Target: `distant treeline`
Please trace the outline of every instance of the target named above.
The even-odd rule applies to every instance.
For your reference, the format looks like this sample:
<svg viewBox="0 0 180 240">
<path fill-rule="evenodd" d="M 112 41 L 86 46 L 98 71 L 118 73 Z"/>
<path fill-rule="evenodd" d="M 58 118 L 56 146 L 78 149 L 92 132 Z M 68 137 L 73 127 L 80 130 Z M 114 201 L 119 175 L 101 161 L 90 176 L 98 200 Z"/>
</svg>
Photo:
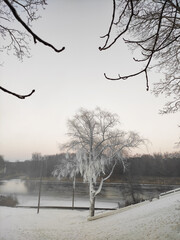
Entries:
<svg viewBox="0 0 180 240">
<path fill-rule="evenodd" d="M 127 165 L 125 173 L 123 167 L 120 163 L 117 165 L 110 179 L 114 179 L 118 180 L 119 178 L 134 177 L 180 177 L 180 152 L 176 153 L 168 154 L 141 155 L 137 155 L 127 159 Z M 46 156 L 40 159 L 34 155 L 31 160 L 12 162 L 5 161 L 3 162 L 1 158 L 1 165 L 0 178 L 10 178 L 22 176 L 29 178 L 38 178 L 40 175 L 41 168 L 43 173 L 43 177 L 48 178 L 52 177 L 52 173 L 56 165 L 61 162 L 65 158 L 65 154 L 59 154 L 53 155 Z M 108 168 L 107 171 L 108 174 Z"/>
<path fill-rule="evenodd" d="M 180 177 L 180 152 L 176 153 L 169 154 L 169 153 L 164 154 L 144 155 L 139 155 L 131 157 L 127 159 L 127 170 L 123 174 L 122 170 L 122 166 L 119 166 L 114 169 L 114 172 L 112 178 L 117 178 L 120 172 L 123 176 L 128 177 L 126 176 L 131 177 L 129 176 L 136 177 Z"/>
<path fill-rule="evenodd" d="M 42 158 L 43 159 L 36 157 L 33 156 L 31 160 L 20 161 L 12 162 L 5 161 L 5 168 L 4 175 L 8 177 L 9 178 L 10 177 L 23 176 L 29 178 L 39 178 L 41 172 L 42 170 L 43 176 L 44 177 L 48 177 L 46 178 L 52 177 L 52 172 L 57 164 L 63 159 L 65 158 L 65 154 L 57 154 L 55 155 L 44 156 L 46 157 Z"/>
</svg>

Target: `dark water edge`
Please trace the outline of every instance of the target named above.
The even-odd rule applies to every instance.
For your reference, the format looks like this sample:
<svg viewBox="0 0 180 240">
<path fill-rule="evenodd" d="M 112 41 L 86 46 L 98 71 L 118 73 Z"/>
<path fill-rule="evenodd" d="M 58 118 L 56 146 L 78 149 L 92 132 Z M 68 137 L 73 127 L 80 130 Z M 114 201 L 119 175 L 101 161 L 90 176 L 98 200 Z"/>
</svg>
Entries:
<svg viewBox="0 0 180 240">
<path fill-rule="evenodd" d="M 153 198 L 158 198 L 159 194 L 180 187 L 180 185 L 167 185 L 151 184 L 147 184 L 109 183 L 104 183 L 101 193 L 97 196 L 96 201 L 103 202 L 115 204 L 112 206 L 117 206 L 121 207 L 125 206 L 127 201 L 132 201 L 132 196 L 141 200 L 149 200 Z M 26 180 L 14 179 L 12 180 L 4 181 L 0 181 L 0 194 L 11 194 L 16 195 L 19 200 L 20 198 L 20 204 L 25 206 L 29 205 L 33 205 L 37 202 L 37 198 L 39 190 L 39 180 Z M 48 204 L 56 205 L 59 201 L 59 204 L 67 204 L 71 205 L 71 203 L 73 188 L 72 182 L 52 181 L 42 181 L 42 186 L 41 190 L 42 202 L 44 201 L 44 205 Z M 79 200 L 79 205 L 81 205 L 88 202 L 89 191 L 87 183 L 77 182 L 75 192 L 75 201 L 78 202 Z"/>
<path fill-rule="evenodd" d="M 131 185 L 127 183 L 104 183 L 101 191 L 102 192 L 98 195 L 103 198 L 116 198 L 128 193 L 132 188 L 135 193 L 141 193 L 148 196 L 160 194 L 160 193 L 174 189 L 180 187 L 180 185 L 171 185 L 149 184 L 131 184 Z M 42 192 L 47 193 L 60 194 L 62 193 L 67 195 L 71 195 L 73 184 L 72 186 L 72 182 L 48 181 L 42 181 Z M 79 196 L 88 196 L 89 192 L 88 183 L 76 182 L 76 195 Z M 27 180 L 26 179 L 25 184 L 29 192 L 33 193 L 38 191 L 39 187 L 39 181 L 35 180 Z M 97 189 L 98 187 L 98 182 L 96 185 Z"/>
</svg>

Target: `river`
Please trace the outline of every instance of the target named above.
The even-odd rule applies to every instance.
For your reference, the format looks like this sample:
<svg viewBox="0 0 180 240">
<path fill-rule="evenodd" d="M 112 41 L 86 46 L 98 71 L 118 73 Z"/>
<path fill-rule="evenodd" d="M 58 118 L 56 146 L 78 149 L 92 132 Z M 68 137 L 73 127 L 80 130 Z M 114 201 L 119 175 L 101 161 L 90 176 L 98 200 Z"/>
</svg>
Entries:
<svg viewBox="0 0 180 240">
<path fill-rule="evenodd" d="M 163 185 L 147 184 L 135 185 L 137 184 L 130 185 L 126 183 L 104 183 L 101 193 L 97 196 L 96 201 L 96 207 L 116 208 L 125 206 L 126 202 L 131 200 L 132 194 L 136 197 L 146 200 L 148 199 L 157 198 L 160 193 L 173 189 L 180 187 L 179 185 Z M 10 180 L 0 180 L 0 195 L 12 195 L 17 197 L 19 206 L 36 206 L 38 201 L 39 185 L 39 181 L 35 180 L 29 180 L 14 179 Z M 42 181 L 41 194 L 41 206 L 71 206 L 72 202 L 72 182 L 50 181 Z M 75 198 L 75 207 L 89 207 L 88 190 L 88 184 L 79 182 L 76 183 Z"/>
</svg>

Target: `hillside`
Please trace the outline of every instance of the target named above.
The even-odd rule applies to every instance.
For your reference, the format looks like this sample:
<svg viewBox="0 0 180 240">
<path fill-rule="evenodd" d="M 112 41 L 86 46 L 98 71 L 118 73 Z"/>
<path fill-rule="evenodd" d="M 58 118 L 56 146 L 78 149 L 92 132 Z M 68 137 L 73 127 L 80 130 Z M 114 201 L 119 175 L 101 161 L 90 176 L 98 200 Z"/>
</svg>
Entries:
<svg viewBox="0 0 180 240">
<path fill-rule="evenodd" d="M 138 240 L 142 239 L 149 240 L 180 240 L 180 191 L 160 198 L 159 200 L 155 200 L 137 205 L 130 209 L 120 213 L 117 209 L 117 213 L 109 216 L 92 221 L 87 221 L 88 213 L 87 211 L 67 210 L 55 210 L 41 209 L 40 214 L 36 214 L 36 209 L 24 209 L 0 207 L 0 239 L 3 240 L 45 240 L 43 239 L 54 240 L 102 240 L 106 239 L 117 240 Z"/>
</svg>

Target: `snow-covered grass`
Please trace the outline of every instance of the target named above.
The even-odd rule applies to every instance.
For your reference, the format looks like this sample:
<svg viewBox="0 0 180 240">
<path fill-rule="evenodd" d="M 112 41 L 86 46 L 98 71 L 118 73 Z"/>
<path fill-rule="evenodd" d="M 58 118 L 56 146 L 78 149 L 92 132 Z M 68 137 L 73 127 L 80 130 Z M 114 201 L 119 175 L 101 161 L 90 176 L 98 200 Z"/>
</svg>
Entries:
<svg viewBox="0 0 180 240">
<path fill-rule="evenodd" d="M 40 213 L 36 215 L 36 209 L 26 209 L 16 208 L 0 207 L 0 240 L 70 240 L 103 240 L 107 239 L 112 240 L 180 240 L 180 191 L 163 197 L 158 200 L 154 200 L 148 203 L 138 205 L 126 211 L 119 213 L 117 210 L 117 213 L 109 216 L 92 221 L 87 221 L 88 211 L 44 209 L 40 209 Z"/>
</svg>

